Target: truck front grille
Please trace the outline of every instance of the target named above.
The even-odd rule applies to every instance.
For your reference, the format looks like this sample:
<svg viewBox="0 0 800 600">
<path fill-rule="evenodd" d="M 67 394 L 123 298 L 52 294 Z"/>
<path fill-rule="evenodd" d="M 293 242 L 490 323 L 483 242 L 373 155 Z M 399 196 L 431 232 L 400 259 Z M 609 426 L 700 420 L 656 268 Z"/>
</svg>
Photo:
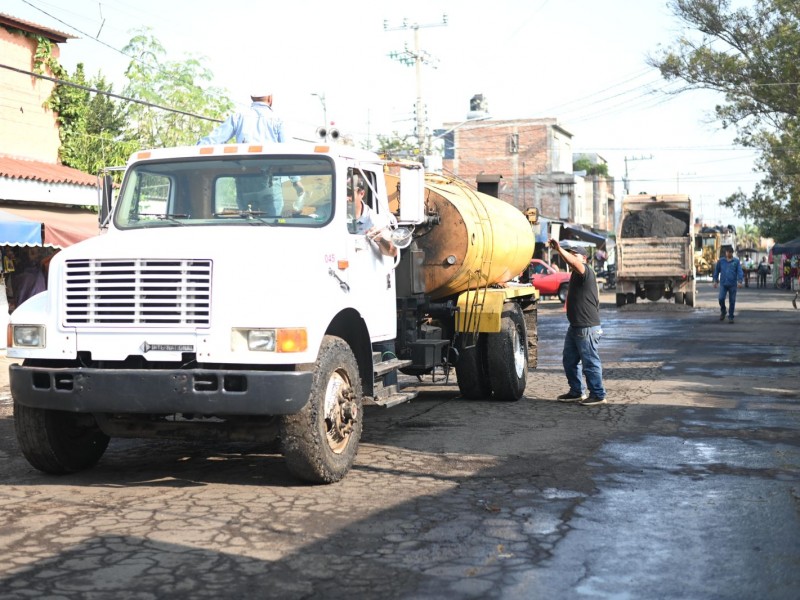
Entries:
<svg viewBox="0 0 800 600">
<path fill-rule="evenodd" d="M 86 259 L 82 260 L 68 260 L 65 265 L 64 306 L 63 323 L 67 325 L 117 326 L 122 325 L 180 326 L 194 327 L 210 325 L 210 315 L 212 264 L 210 260 L 176 259 Z"/>
</svg>

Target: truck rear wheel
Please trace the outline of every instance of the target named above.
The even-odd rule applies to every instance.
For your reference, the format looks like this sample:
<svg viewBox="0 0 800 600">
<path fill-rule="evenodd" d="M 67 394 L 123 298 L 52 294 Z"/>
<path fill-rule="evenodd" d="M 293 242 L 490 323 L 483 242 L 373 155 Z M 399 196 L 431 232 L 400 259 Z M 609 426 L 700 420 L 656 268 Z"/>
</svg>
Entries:
<svg viewBox="0 0 800 600">
<path fill-rule="evenodd" d="M 300 479 L 314 483 L 331 483 L 339 480 L 349 472 L 355 458 L 363 427 L 362 412 L 362 388 L 357 363 L 351 349 L 343 339 L 325 335 L 316 362 L 306 367 L 314 372 L 311 392 L 307 403 L 299 413 L 281 417 L 280 434 L 283 453 L 290 472 Z"/>
<path fill-rule="evenodd" d="M 488 367 L 486 359 L 487 352 L 486 347 L 486 334 L 478 334 L 476 344 L 462 349 L 455 367 L 458 386 L 462 397 L 472 400 L 489 398 L 491 394 L 491 386 L 488 374 Z"/>
<path fill-rule="evenodd" d="M 515 401 L 521 398 L 525 390 L 528 367 L 528 359 L 525 322 L 520 308 L 515 302 L 507 302 L 504 306 L 501 319 L 501 332 L 489 334 L 487 340 L 487 359 L 490 384 L 496 400 L 509 401 Z"/>
<path fill-rule="evenodd" d="M 685 301 L 686 305 L 693 307 L 694 307 L 695 303 L 695 294 L 693 290 L 692 291 L 686 292 L 685 295 Z"/>
<path fill-rule="evenodd" d="M 104 453 L 111 439 L 102 432 L 91 414 L 76 413 L 29 407 L 14 403 L 14 421 L 17 440 L 23 455 L 34 468 L 45 473 L 59 475 L 77 472 L 94 466 Z"/>
<path fill-rule="evenodd" d="M 685 298 L 684 292 L 675 292 L 674 296 L 675 304 L 681 305 L 684 304 Z"/>
<path fill-rule="evenodd" d="M 617 307 L 621 307 L 625 305 L 626 303 L 626 294 L 622 293 L 617 293 L 616 296 L 616 305 Z"/>
</svg>

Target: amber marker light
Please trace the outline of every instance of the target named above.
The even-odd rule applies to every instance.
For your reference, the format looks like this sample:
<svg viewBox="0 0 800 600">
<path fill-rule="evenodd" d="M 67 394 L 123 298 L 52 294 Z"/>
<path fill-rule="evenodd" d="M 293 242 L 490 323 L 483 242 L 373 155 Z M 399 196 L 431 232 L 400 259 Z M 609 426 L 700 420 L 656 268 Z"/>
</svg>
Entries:
<svg viewBox="0 0 800 600">
<path fill-rule="evenodd" d="M 346 270 L 349 266 L 349 261 L 347 260 L 338 260 L 337 262 L 337 266 L 339 270 Z"/>
<path fill-rule="evenodd" d="M 205 146 L 207 147 L 201 147 L 199 150 L 199 154 L 202 155 L 206 155 L 213 154 L 213 148 L 211 147 Z"/>
<path fill-rule="evenodd" d="M 277 332 L 277 351 L 285 353 L 302 352 L 308 348 L 307 333 L 305 328 L 296 328 L 294 329 L 279 329 Z"/>
<path fill-rule="evenodd" d="M 137 159 L 141 160 L 143 159 L 147 159 L 151 157 L 151 152 L 147 151 L 142 151 L 144 152 L 139 152 L 137 155 Z"/>
<path fill-rule="evenodd" d="M 314 152 L 321 153 L 326 153 L 330 151 L 330 147 L 328 146 L 319 145 L 314 147 Z"/>
</svg>

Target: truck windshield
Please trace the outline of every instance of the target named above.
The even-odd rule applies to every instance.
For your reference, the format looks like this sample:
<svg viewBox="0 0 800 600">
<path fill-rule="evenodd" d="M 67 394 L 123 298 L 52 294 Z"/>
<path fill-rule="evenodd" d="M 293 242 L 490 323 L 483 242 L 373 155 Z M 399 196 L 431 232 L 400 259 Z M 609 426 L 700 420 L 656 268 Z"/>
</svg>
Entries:
<svg viewBox="0 0 800 600">
<path fill-rule="evenodd" d="M 114 221 L 116 226 L 123 229 L 168 226 L 261 225 L 299 227 L 320 227 L 329 221 L 332 215 L 333 165 L 327 157 L 289 156 L 225 156 L 143 162 L 133 165 L 127 172 L 115 212 Z"/>
</svg>

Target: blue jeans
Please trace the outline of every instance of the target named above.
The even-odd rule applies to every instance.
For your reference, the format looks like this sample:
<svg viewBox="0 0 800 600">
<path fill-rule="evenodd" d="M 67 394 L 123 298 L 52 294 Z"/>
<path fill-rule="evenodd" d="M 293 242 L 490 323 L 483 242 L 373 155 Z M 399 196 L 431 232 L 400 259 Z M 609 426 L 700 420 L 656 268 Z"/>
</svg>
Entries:
<svg viewBox="0 0 800 600">
<path fill-rule="evenodd" d="M 587 327 L 576 327 L 570 326 L 567 331 L 563 348 L 562 361 L 571 392 L 580 395 L 583 391 L 583 376 L 585 376 L 588 389 L 591 394 L 599 398 L 605 398 L 606 394 L 602 379 L 602 367 L 598 350 L 599 341 L 602 333 L 601 326 Z"/>
<path fill-rule="evenodd" d="M 726 306 L 725 302 L 727 294 L 729 297 L 728 318 L 733 321 L 737 290 L 737 285 L 724 285 L 720 284 L 719 289 L 719 294 L 718 298 L 722 316 L 724 316 L 726 312 Z"/>
</svg>

